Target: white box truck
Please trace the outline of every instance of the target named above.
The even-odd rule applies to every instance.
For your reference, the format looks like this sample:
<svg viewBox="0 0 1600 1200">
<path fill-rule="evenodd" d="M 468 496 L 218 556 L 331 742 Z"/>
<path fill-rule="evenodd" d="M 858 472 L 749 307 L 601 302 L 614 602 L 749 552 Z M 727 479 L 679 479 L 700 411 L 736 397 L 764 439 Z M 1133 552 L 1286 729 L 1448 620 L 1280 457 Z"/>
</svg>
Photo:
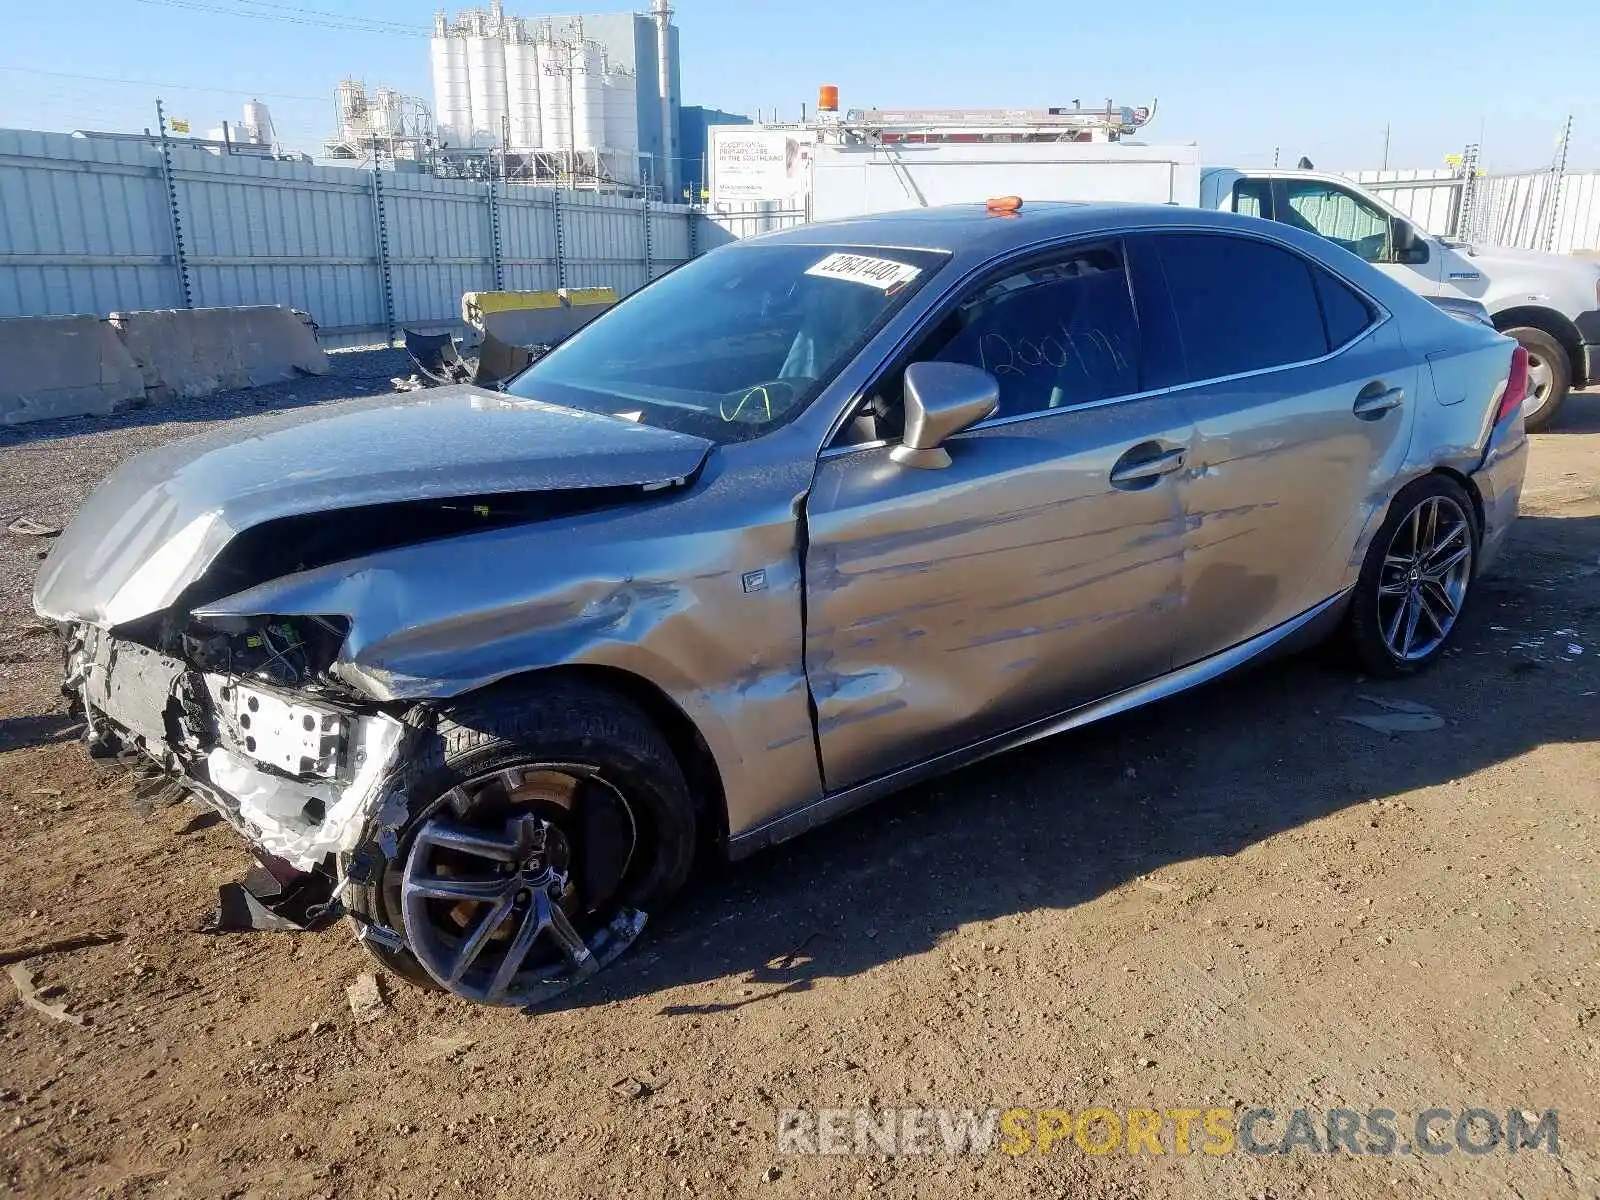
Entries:
<svg viewBox="0 0 1600 1200">
<path fill-rule="evenodd" d="M 808 215 L 816 220 L 1017 195 L 1026 200 L 1125 201 L 1178 204 L 1224 209 L 1300 227 L 1330 238 L 1419 293 L 1436 297 L 1457 296 L 1483 303 L 1496 327 L 1525 345 L 1530 357 L 1530 400 L 1525 412 L 1528 429 L 1542 429 L 1552 421 L 1571 388 L 1600 384 L 1600 264 L 1563 255 L 1467 245 L 1428 234 L 1388 204 L 1350 179 L 1317 171 L 1203 167 L 1195 145 L 1157 146 L 1122 140 L 1067 141 L 1039 140 L 1040 118 L 1022 113 L 1009 129 L 992 119 L 977 120 L 968 109 L 918 121 L 915 114 L 896 114 L 898 121 L 868 120 L 855 113 L 817 131 L 811 157 Z"/>
</svg>

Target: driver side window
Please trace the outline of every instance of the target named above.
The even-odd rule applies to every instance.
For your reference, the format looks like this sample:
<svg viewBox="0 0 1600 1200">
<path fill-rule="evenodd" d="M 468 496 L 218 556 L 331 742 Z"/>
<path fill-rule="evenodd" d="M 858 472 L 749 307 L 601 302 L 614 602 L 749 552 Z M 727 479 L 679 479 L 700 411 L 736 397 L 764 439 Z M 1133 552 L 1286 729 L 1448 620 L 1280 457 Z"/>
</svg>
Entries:
<svg viewBox="0 0 1600 1200">
<path fill-rule="evenodd" d="M 1005 268 L 974 285 L 901 362 L 883 376 L 840 438 L 844 445 L 896 439 L 902 434 L 901 391 L 904 367 L 919 361 L 955 362 L 975 366 L 993 375 L 999 385 L 1000 402 L 991 420 L 1059 409 L 1136 393 L 1140 390 L 1139 333 L 1121 241 L 1110 241 L 1058 251 Z"/>
<path fill-rule="evenodd" d="M 1282 220 L 1334 242 L 1369 263 L 1385 263 L 1393 261 L 1390 219 L 1386 213 L 1343 188 L 1324 182 L 1308 180 L 1290 180 L 1285 183 L 1286 212 L 1280 215 Z"/>
<path fill-rule="evenodd" d="M 1036 260 L 978 284 L 922 343 L 910 361 L 936 360 L 974 365 L 994 376 L 1001 388 L 996 418 L 1067 408 L 1138 391 L 1138 331 L 1120 242 L 1110 242 L 1081 247 Z"/>
</svg>

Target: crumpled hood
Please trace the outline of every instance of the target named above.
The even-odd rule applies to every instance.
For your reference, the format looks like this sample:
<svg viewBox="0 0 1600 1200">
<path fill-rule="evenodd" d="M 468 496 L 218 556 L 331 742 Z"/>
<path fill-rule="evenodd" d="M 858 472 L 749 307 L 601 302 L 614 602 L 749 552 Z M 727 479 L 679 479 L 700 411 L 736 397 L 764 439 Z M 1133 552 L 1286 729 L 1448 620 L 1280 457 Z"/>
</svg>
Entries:
<svg viewBox="0 0 1600 1200">
<path fill-rule="evenodd" d="M 146 452 L 120 466 L 95 490 L 67 530 L 57 539 L 35 585 L 34 606 L 44 617 L 113 626 L 170 606 L 239 532 L 279 518 L 389 503 L 497 494 L 662 484 L 690 477 L 700 468 L 713 444 L 697 437 L 466 386 L 401 395 L 385 395 L 289 411 L 238 422 Z"/>
</svg>

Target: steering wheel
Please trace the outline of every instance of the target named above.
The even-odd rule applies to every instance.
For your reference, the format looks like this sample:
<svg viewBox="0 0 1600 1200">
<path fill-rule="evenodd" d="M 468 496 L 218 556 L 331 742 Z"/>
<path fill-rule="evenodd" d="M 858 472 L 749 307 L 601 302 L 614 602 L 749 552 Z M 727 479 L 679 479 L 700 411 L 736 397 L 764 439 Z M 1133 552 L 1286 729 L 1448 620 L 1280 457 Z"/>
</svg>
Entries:
<svg viewBox="0 0 1600 1200">
<path fill-rule="evenodd" d="M 802 376 L 757 383 L 726 394 L 719 403 L 719 415 L 724 422 L 764 423 L 787 410 L 814 381 Z"/>
</svg>

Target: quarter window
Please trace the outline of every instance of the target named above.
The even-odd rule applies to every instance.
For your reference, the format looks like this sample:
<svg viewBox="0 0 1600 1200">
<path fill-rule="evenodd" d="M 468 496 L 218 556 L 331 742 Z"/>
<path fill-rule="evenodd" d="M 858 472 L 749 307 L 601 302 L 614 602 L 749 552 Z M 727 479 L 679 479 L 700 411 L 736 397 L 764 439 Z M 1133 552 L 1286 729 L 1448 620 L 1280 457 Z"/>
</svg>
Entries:
<svg viewBox="0 0 1600 1200">
<path fill-rule="evenodd" d="M 1344 346 L 1360 335 L 1374 321 L 1374 313 L 1369 303 L 1341 280 L 1327 271 L 1311 267 L 1322 308 L 1329 347 L 1335 349 Z"/>
<path fill-rule="evenodd" d="M 1329 351 L 1321 308 L 1309 265 L 1297 255 L 1262 241 L 1225 235 L 1171 234 L 1154 238 L 1172 304 L 1183 361 L 1181 370 L 1167 369 L 1159 372 L 1164 382 L 1193 382 L 1314 359 Z"/>
<path fill-rule="evenodd" d="M 992 374 L 1001 386 L 997 418 L 1064 408 L 1139 391 L 1139 338 L 1121 246 L 1107 243 L 1075 249 L 1067 255 L 1041 260 L 978 286 L 938 328 L 915 358 L 972 364 Z"/>
</svg>

